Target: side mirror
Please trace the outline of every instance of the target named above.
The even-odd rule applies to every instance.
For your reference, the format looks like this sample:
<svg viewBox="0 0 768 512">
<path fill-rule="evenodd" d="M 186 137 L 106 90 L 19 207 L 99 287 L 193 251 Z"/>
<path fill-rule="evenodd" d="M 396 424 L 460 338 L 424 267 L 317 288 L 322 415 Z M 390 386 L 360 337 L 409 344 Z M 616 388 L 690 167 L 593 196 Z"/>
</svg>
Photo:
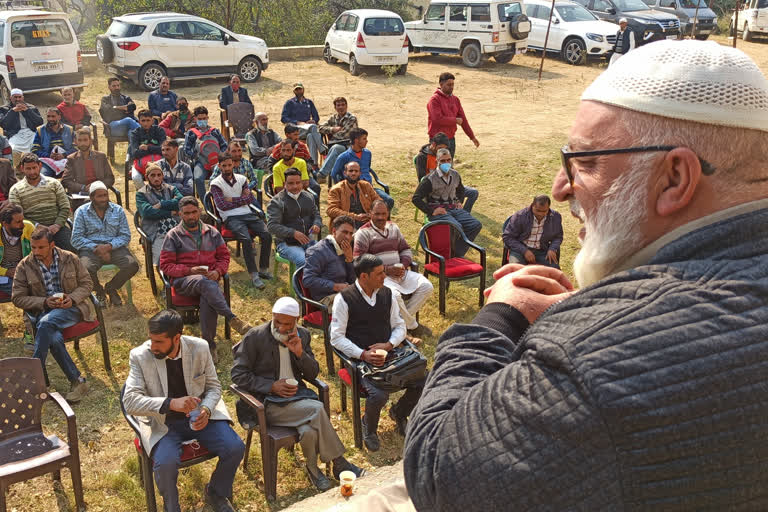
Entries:
<svg viewBox="0 0 768 512">
<path fill-rule="evenodd" d="M 615 8 L 611 7 L 609 7 L 606 12 L 609 14 L 614 15 L 616 14 L 616 12 Z"/>
<path fill-rule="evenodd" d="M 424 18 L 423 21 L 424 24 L 428 23 L 427 22 L 426 18 Z"/>
<path fill-rule="evenodd" d="M 224 45 L 228 45 L 230 40 L 230 38 L 229 34 L 225 33 L 223 35 L 223 43 Z"/>
<path fill-rule="evenodd" d="M 553 17 L 551 18 L 552 20 L 552 24 L 558 24 L 560 23 L 558 18 Z"/>
</svg>

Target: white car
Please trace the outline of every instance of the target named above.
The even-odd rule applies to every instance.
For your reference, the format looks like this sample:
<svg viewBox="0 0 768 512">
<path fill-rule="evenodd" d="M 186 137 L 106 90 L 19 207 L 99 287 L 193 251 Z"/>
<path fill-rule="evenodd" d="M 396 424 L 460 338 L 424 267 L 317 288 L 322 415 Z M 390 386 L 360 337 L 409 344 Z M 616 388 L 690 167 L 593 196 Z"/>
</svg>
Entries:
<svg viewBox="0 0 768 512">
<path fill-rule="evenodd" d="M 730 28 L 730 34 L 735 37 L 737 32 L 741 30 L 744 41 L 750 41 L 753 35 L 763 35 L 768 34 L 768 0 L 749 0 L 744 3 L 743 7 L 738 14 L 738 25 L 734 31 L 735 15 L 731 15 Z"/>
<path fill-rule="evenodd" d="M 228 76 L 237 72 L 243 82 L 253 82 L 259 79 L 263 70 L 267 69 L 269 62 L 267 45 L 262 39 L 246 35 L 236 34 L 210 21 L 196 16 L 167 12 L 129 14 L 114 18 L 106 33 L 97 37 L 96 44 L 97 55 L 109 72 L 133 82 L 148 91 L 157 89 L 162 76 L 166 75 L 175 80 Z"/>
<path fill-rule="evenodd" d="M 19 88 L 28 93 L 58 90 L 68 86 L 75 88 L 76 97 L 85 85 L 79 44 L 66 13 L 34 10 L 0 11 L 0 60 L 3 64 L 0 68 L 0 95 L 4 104 L 10 103 L 10 89 Z"/>
<path fill-rule="evenodd" d="M 606 57 L 613 49 L 619 25 L 600 20 L 584 7 L 574 2 L 560 0 L 555 3 L 555 9 L 546 46 L 547 52 L 558 52 L 567 63 L 574 65 L 584 64 L 588 57 Z M 528 39 L 528 47 L 543 51 L 551 10 L 552 2 L 541 0 L 526 0 L 525 5 L 526 13 L 532 24 Z"/>
<path fill-rule="evenodd" d="M 364 9 L 357 9 L 343 12 L 329 29 L 324 43 L 323 58 L 328 63 L 333 63 L 338 60 L 349 64 L 350 73 L 355 76 L 360 75 L 363 66 L 375 66 L 392 65 L 399 66 L 396 74 L 406 74 L 408 59 L 408 42 L 403 21 L 398 14 L 386 10 Z"/>
</svg>

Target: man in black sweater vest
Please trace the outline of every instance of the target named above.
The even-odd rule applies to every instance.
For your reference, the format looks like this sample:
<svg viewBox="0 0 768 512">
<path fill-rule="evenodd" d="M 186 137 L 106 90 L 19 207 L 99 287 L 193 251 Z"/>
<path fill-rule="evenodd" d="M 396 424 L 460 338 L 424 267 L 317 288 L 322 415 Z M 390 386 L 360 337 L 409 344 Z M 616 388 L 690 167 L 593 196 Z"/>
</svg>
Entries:
<svg viewBox="0 0 768 512">
<path fill-rule="evenodd" d="M 385 275 L 383 263 L 379 257 L 369 254 L 364 254 L 355 259 L 354 266 L 357 279 L 354 285 L 346 288 L 337 295 L 333 304 L 331 332 L 331 345 L 350 358 L 362 360 L 375 366 L 383 366 L 388 352 L 404 341 L 406 333 L 405 321 L 400 317 L 398 305 L 390 288 L 383 286 Z M 390 391 L 379 388 L 365 376 L 361 381 L 368 395 L 362 420 L 364 442 L 369 451 L 377 451 L 380 446 L 377 430 L 381 410 L 388 400 Z M 407 418 L 419 399 L 424 384 L 423 380 L 409 384 L 404 395 L 390 409 L 389 416 L 395 422 L 399 433 L 404 436 Z"/>
</svg>

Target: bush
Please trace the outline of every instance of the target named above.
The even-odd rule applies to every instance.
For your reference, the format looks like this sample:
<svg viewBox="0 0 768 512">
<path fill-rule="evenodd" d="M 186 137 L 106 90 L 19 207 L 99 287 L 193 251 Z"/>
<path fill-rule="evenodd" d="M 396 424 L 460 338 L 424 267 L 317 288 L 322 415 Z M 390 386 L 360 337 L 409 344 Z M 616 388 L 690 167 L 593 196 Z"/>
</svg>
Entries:
<svg viewBox="0 0 768 512">
<path fill-rule="evenodd" d="M 78 38 L 81 50 L 84 53 L 88 52 L 90 53 L 95 51 L 96 45 L 96 36 L 103 34 L 106 29 L 99 26 L 95 26 L 88 29 L 85 33 L 78 34 Z"/>
</svg>

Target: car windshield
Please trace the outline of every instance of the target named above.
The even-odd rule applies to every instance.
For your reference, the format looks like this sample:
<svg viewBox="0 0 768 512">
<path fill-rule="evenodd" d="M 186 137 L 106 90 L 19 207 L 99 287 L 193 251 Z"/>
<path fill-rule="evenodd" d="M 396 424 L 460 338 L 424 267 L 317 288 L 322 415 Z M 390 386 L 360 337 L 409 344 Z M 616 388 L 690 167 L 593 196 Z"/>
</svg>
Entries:
<svg viewBox="0 0 768 512">
<path fill-rule="evenodd" d="M 593 14 L 583 7 L 579 5 L 563 5 L 559 6 L 556 6 L 556 10 L 562 19 L 566 22 L 593 21 L 597 19 Z"/>
<path fill-rule="evenodd" d="M 11 43 L 14 48 L 40 47 L 69 44 L 73 42 L 73 36 L 66 21 L 62 19 L 36 19 L 32 20 L 16 21 L 11 24 Z"/>
<path fill-rule="evenodd" d="M 522 9 L 520 3 L 505 3 L 501 4 L 498 4 L 498 13 L 500 21 L 504 21 L 513 17 L 518 14 L 522 14 Z"/>
<path fill-rule="evenodd" d="M 404 34 L 405 28 L 401 20 L 397 18 L 369 18 L 365 20 L 363 27 L 363 31 L 366 35 L 375 36 L 398 36 Z"/>
<path fill-rule="evenodd" d="M 116 38 L 133 37 L 140 36 L 143 32 L 146 26 L 142 25 L 121 22 L 123 21 L 114 20 L 111 24 L 106 33 L 107 36 L 111 36 Z"/>
<path fill-rule="evenodd" d="M 768 7 L 768 0 L 758 0 L 757 8 L 764 8 Z"/>
<path fill-rule="evenodd" d="M 697 0 L 680 0 L 680 4 L 682 8 L 689 9 L 695 9 L 697 6 Z M 706 4 L 705 0 L 698 0 L 698 8 L 707 8 L 707 4 Z"/>
<path fill-rule="evenodd" d="M 618 8 L 622 12 L 629 12 L 638 11 L 649 10 L 648 6 L 641 0 L 614 0 L 614 2 Z"/>
</svg>

